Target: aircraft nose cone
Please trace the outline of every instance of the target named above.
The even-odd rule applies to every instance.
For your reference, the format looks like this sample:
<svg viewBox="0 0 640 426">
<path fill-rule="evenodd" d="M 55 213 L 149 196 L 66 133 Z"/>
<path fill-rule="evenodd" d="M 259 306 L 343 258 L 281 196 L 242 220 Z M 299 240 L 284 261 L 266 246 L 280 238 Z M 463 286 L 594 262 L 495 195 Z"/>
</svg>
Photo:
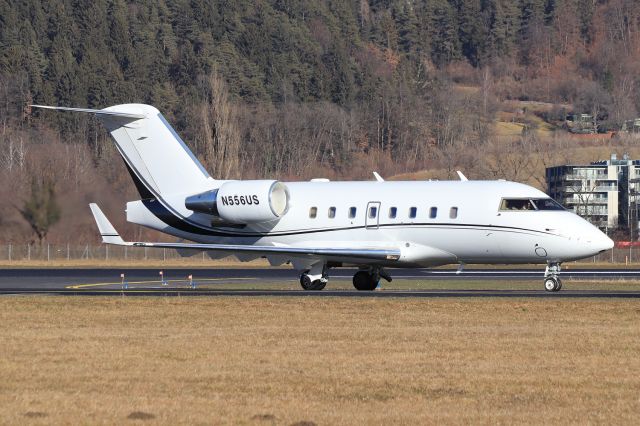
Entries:
<svg viewBox="0 0 640 426">
<path fill-rule="evenodd" d="M 614 246 L 614 241 L 602 232 L 598 232 L 601 234 L 596 239 L 595 237 L 593 241 L 596 246 L 596 248 L 598 252 L 602 252 L 613 248 Z"/>
</svg>

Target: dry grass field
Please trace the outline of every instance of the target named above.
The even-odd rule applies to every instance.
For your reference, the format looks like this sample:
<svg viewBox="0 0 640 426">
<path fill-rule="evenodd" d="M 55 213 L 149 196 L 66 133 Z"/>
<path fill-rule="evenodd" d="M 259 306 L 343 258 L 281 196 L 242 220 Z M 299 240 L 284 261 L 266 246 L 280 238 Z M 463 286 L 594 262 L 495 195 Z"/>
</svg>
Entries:
<svg viewBox="0 0 640 426">
<path fill-rule="evenodd" d="M 584 300 L 443 299 L 439 300 L 278 298 L 110 298 L 0 297 L 0 424 L 120 423 L 271 424 L 320 424 L 599 423 L 636 423 L 640 407 L 640 304 L 632 301 Z"/>
</svg>

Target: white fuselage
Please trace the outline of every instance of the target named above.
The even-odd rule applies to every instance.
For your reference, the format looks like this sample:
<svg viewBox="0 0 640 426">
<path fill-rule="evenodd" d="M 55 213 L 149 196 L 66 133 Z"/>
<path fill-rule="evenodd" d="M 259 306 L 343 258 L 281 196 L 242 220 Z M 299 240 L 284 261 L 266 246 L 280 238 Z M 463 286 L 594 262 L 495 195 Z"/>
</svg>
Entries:
<svg viewBox="0 0 640 426">
<path fill-rule="evenodd" d="M 168 196 L 152 203 L 138 201 L 127 204 L 127 220 L 176 236 L 201 243 L 247 244 L 328 247 L 402 247 L 403 255 L 399 262 L 393 262 L 393 266 L 428 266 L 453 263 L 548 263 L 579 259 L 592 256 L 612 247 L 612 241 L 598 229 L 573 213 L 562 210 L 500 210 L 501 200 L 508 198 L 549 198 L 546 194 L 527 185 L 503 181 L 482 181 L 328 182 L 286 182 L 290 196 L 288 211 L 278 220 L 235 228 L 212 226 L 210 216 L 188 210 L 184 205 L 185 193 Z M 376 207 L 375 214 L 371 214 L 370 207 Z M 434 218 L 433 208 L 438 209 Z"/>
</svg>

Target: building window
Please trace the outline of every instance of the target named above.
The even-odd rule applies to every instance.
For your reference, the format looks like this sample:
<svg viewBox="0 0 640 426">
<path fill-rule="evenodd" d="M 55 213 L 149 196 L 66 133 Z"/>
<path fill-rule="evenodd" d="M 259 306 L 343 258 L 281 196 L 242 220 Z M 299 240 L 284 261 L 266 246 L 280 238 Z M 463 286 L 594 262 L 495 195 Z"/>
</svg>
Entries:
<svg viewBox="0 0 640 426">
<path fill-rule="evenodd" d="M 348 217 L 352 219 L 356 217 L 356 213 L 357 211 L 356 207 L 350 207 L 349 212 L 349 213 Z"/>
<path fill-rule="evenodd" d="M 458 208 L 456 207 L 451 207 L 450 210 L 450 218 L 452 219 L 456 219 L 458 214 Z"/>
<path fill-rule="evenodd" d="M 328 211 L 328 217 L 332 219 L 335 218 L 336 214 L 336 208 L 334 207 L 330 207 Z"/>
<path fill-rule="evenodd" d="M 417 214 L 417 208 L 415 207 L 411 207 L 409 210 L 409 218 L 413 219 L 416 218 Z"/>
<path fill-rule="evenodd" d="M 389 218 L 394 219 L 396 218 L 397 214 L 397 208 L 395 207 L 390 207 L 389 212 Z"/>
<path fill-rule="evenodd" d="M 431 219 L 435 219 L 437 216 L 437 207 L 431 207 L 429 216 Z"/>
<path fill-rule="evenodd" d="M 373 219 L 377 217 L 377 207 L 373 206 L 372 205 L 369 209 L 368 217 L 371 219 Z"/>
<path fill-rule="evenodd" d="M 317 207 L 311 207 L 309 213 L 309 217 L 313 219 L 317 217 Z"/>
</svg>

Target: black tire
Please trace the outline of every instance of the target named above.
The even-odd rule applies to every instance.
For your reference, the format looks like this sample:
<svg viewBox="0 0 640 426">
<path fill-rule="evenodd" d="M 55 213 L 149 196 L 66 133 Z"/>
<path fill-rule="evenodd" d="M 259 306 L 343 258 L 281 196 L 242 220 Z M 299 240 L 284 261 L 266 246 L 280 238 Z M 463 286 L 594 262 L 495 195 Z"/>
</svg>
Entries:
<svg viewBox="0 0 640 426">
<path fill-rule="evenodd" d="M 372 275 L 365 271 L 359 271 L 354 275 L 353 280 L 353 284 L 356 289 L 360 291 L 371 291 L 376 289 L 378 282 L 373 279 Z"/>
<path fill-rule="evenodd" d="M 562 288 L 562 282 L 560 278 L 557 278 L 557 285 L 555 291 L 560 291 Z"/>
<path fill-rule="evenodd" d="M 324 289 L 326 285 L 326 282 L 322 280 L 311 281 L 310 277 L 305 273 L 300 276 L 300 283 L 303 289 L 307 291 L 316 291 Z"/>
<path fill-rule="evenodd" d="M 311 290 L 319 291 L 324 289 L 327 283 L 321 280 L 316 280 L 314 281 L 313 281 Z"/>
<path fill-rule="evenodd" d="M 557 291 L 558 285 L 558 279 L 554 277 L 549 277 L 545 278 L 544 283 L 545 291 L 550 292 L 552 292 Z"/>
</svg>

